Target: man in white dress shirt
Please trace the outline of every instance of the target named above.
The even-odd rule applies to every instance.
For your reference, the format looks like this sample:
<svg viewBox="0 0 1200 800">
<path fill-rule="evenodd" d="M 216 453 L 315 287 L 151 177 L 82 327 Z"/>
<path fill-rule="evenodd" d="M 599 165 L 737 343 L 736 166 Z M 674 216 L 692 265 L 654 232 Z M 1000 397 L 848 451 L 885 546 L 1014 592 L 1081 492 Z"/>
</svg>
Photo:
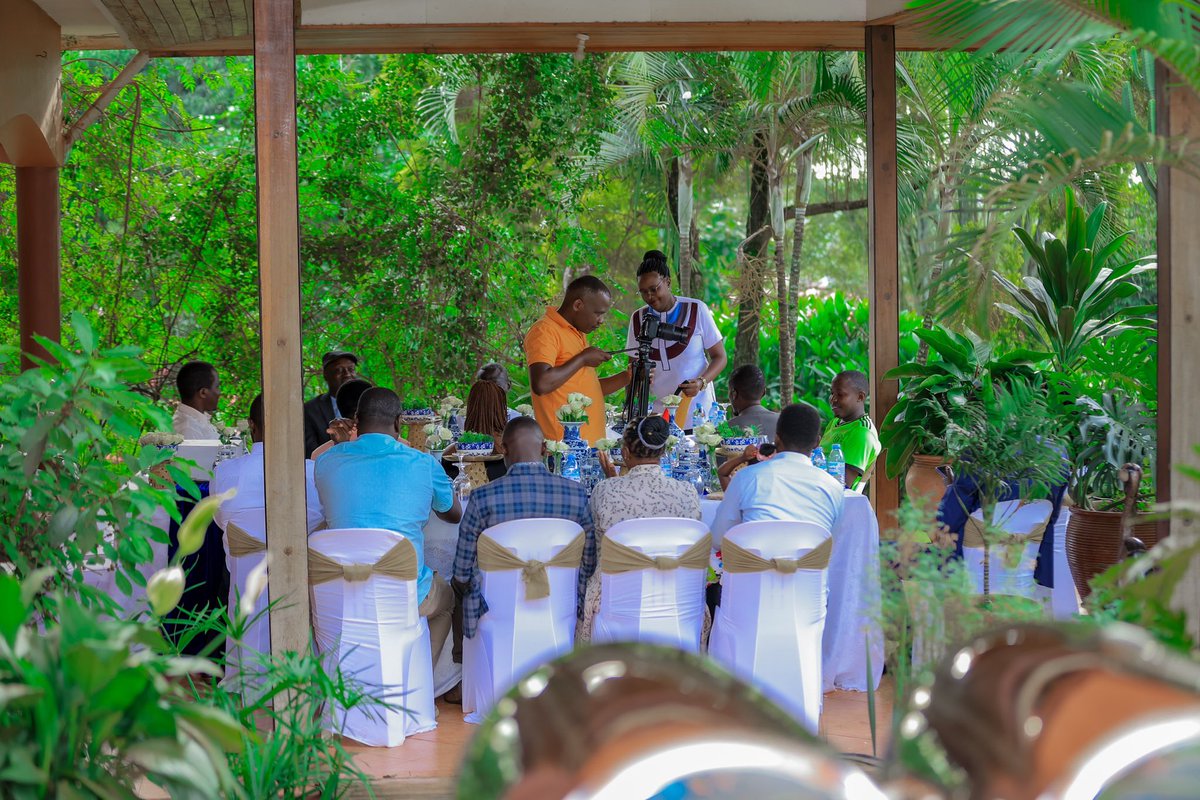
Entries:
<svg viewBox="0 0 1200 800">
<path fill-rule="evenodd" d="M 173 419 L 173 431 L 188 440 L 215 440 L 219 438 L 218 432 L 211 422 L 211 414 L 217 410 L 220 396 L 219 376 L 215 367 L 207 362 L 193 361 L 182 366 L 175 381 L 181 398 Z"/>
<path fill-rule="evenodd" d="M 791 520 L 816 523 L 831 532 L 843 508 L 844 487 L 825 471 L 813 466 L 809 455 L 820 441 L 822 429 L 819 413 L 810 404 L 798 403 L 784 408 L 778 418 L 775 437 L 777 452 L 770 460 L 748 466 L 734 476 L 717 511 L 712 527 L 714 547 L 719 549 L 721 539 L 727 530 L 742 522 L 761 520 Z"/>
<path fill-rule="evenodd" d="M 221 462 L 215 467 L 210 493 L 218 494 L 232 488 L 238 489 L 236 496 L 222 503 L 215 515 L 215 523 L 224 531 L 232 521 L 256 537 L 264 537 L 265 519 L 265 488 L 263 454 L 264 428 L 263 396 L 259 394 L 251 403 L 249 411 L 249 422 L 252 447 L 248 455 Z M 314 483 L 314 461 L 305 460 L 306 473 L 307 529 L 311 534 L 324 521 L 324 514 Z"/>
</svg>

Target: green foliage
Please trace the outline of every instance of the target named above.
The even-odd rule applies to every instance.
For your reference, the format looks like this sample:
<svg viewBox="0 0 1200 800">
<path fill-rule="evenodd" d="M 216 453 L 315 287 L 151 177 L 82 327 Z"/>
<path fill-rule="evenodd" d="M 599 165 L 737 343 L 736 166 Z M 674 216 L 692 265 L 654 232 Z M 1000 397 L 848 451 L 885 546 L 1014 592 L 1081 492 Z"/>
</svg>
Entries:
<svg viewBox="0 0 1200 800">
<path fill-rule="evenodd" d="M 1091 510 L 1119 510 L 1124 499 L 1124 487 L 1117 475 L 1125 463 L 1140 464 L 1148 476 L 1152 468 L 1157 445 L 1155 418 L 1144 404 L 1135 401 L 1122 390 L 1105 391 L 1099 401 L 1081 396 L 1077 402 L 1082 413 L 1078 431 L 1078 448 L 1073 462 L 1071 496 L 1080 507 Z M 1143 493 L 1150 494 L 1152 484 L 1146 480 L 1142 485 Z"/>
<path fill-rule="evenodd" d="M 905 470 L 915 454 L 947 456 L 956 450 L 950 439 L 951 432 L 969 429 L 979 421 L 972 416 L 980 408 L 977 404 L 991 394 L 994 386 L 1015 377 L 1033 378 L 1033 367 L 1045 354 L 1019 349 L 998 357 L 994 352 L 994 344 L 983 340 L 969 330 L 964 336 L 939 327 L 915 331 L 936 357 L 927 364 L 915 359 L 890 370 L 885 377 L 891 379 L 909 379 L 901 388 L 897 402 L 882 421 L 880 428 L 881 443 L 887 451 L 887 475 L 895 477 Z"/>
<path fill-rule="evenodd" d="M 1101 243 L 1100 236 L 1107 208 L 1107 203 L 1099 203 L 1087 217 L 1069 189 L 1066 193 L 1066 239 L 1061 240 L 1048 233 L 1040 244 L 1023 227 L 1013 230 L 1035 264 L 1036 276 L 1026 276 L 1020 288 L 996 272 L 995 277 L 1017 305 L 998 303 L 999 307 L 1015 317 L 1044 349 L 1052 353 L 1059 373 L 1072 374 L 1079 365 L 1089 344 L 1136 328 L 1153 331 L 1155 305 L 1129 307 L 1125 301 L 1138 295 L 1141 289 L 1132 277 L 1154 269 L 1152 257 L 1121 261 L 1119 255 L 1131 233 L 1125 232 Z"/>
<path fill-rule="evenodd" d="M 735 426 L 726 421 L 716 427 L 716 433 L 724 439 L 748 437 L 757 435 L 758 431 L 757 426 Z"/>
<path fill-rule="evenodd" d="M 216 672 L 210 661 L 168 656 L 168 646 L 154 626 L 139 622 L 104 619 L 69 595 L 59 592 L 53 595 L 54 616 L 35 618 L 35 598 L 47 574 L 37 571 L 22 583 L 12 576 L 0 575 L 0 740 L 0 795 L 16 798 L 92 798 L 131 797 L 134 781 L 143 773 L 177 798 L 210 798 L 237 792 L 224 753 L 241 751 L 247 737 L 255 737 L 227 713 L 198 702 L 174 680 L 191 672 Z"/>
<path fill-rule="evenodd" d="M 170 430 L 168 417 L 146 397 L 129 388 L 150 376 L 135 346 L 103 347 L 94 328 L 79 314 L 72 315 L 74 342 L 70 347 L 40 340 L 57 362 L 38 366 L 0 384 L 0 524 L 7 533 L 2 539 L 5 559 L 12 563 L 18 576 L 27 576 L 44 567 L 53 567 L 51 582 L 84 591 L 81 566 L 87 558 L 97 554 L 114 562 L 118 587 L 128 595 L 132 582 L 144 585 L 145 579 L 135 566 L 152 561 L 151 541 L 165 542 L 166 533 L 148 523 L 153 512 L 161 505 L 176 515 L 173 488 L 154 484 L 146 473 L 169 459 L 171 452 L 136 445 L 143 429 Z M 164 467 L 177 484 L 196 489 L 186 469 L 168 462 Z M 14 348 L 0 349 L 0 368 L 12 369 L 18 359 Z"/>
<path fill-rule="evenodd" d="M 495 439 L 490 435 L 467 431 L 459 435 L 457 439 L 459 444 L 485 443 L 492 443 Z"/>
</svg>

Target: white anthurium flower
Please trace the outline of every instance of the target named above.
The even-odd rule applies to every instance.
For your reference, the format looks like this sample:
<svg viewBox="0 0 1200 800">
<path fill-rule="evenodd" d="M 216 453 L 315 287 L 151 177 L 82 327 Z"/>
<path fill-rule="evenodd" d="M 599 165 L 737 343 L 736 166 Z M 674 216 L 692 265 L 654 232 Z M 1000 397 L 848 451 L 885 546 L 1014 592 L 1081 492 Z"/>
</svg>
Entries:
<svg viewBox="0 0 1200 800">
<path fill-rule="evenodd" d="M 160 570 L 150 577 L 146 587 L 146 594 L 150 607 L 154 614 L 160 617 L 164 616 L 176 607 L 182 596 L 185 584 L 185 578 L 182 568 L 177 565 Z"/>
<path fill-rule="evenodd" d="M 569 448 L 563 441 L 557 440 L 546 441 L 545 445 L 548 452 L 554 454 L 565 454 L 569 452 Z"/>
<path fill-rule="evenodd" d="M 454 434 L 450 428 L 443 426 L 438 426 L 436 430 L 437 436 L 440 440 L 447 441 L 453 439 Z"/>
<path fill-rule="evenodd" d="M 244 618 L 250 618 L 254 613 L 255 607 L 259 598 L 267 587 L 268 573 L 268 567 L 270 555 L 266 554 L 262 560 L 253 568 L 247 577 L 245 593 L 239 598 L 239 613 Z"/>
<path fill-rule="evenodd" d="M 677 436 L 672 435 L 667 437 L 666 444 L 666 448 L 670 449 L 674 447 L 678 444 L 679 440 Z"/>
<path fill-rule="evenodd" d="M 535 414 L 533 407 L 529 404 L 521 404 L 516 407 L 515 411 L 519 414 L 526 416 L 533 417 Z"/>
<path fill-rule="evenodd" d="M 677 407 L 683 402 L 683 396 L 672 394 L 662 398 L 663 405 L 669 408 L 672 407 Z"/>
<path fill-rule="evenodd" d="M 439 426 L 435 423 L 429 423 L 424 426 L 423 430 L 427 437 L 431 437 L 436 436 Z"/>
</svg>

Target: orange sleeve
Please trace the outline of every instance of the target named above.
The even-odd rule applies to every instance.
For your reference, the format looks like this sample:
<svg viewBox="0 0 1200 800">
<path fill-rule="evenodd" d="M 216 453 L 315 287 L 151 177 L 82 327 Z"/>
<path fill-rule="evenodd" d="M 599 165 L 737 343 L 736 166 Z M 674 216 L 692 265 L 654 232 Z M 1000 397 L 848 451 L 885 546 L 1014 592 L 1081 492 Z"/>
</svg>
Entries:
<svg viewBox="0 0 1200 800">
<path fill-rule="evenodd" d="M 553 367 L 559 354 L 559 348 L 557 338 L 549 326 L 539 321 L 532 326 L 525 339 L 524 344 L 527 366 L 536 363 L 546 363 Z"/>
</svg>

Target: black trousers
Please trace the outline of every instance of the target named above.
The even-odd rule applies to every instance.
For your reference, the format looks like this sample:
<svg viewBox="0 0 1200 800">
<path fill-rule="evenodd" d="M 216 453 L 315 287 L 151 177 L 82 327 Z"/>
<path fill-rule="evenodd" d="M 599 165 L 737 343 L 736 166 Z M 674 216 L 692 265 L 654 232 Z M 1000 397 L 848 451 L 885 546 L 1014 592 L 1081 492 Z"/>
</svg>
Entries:
<svg viewBox="0 0 1200 800">
<path fill-rule="evenodd" d="M 198 635 L 191 635 L 195 616 L 213 608 L 224 608 L 228 603 L 230 579 L 221 530 L 214 522 L 207 527 L 204 543 L 198 551 L 184 558 L 181 563 L 186 576 L 185 590 L 176 609 L 168 615 L 165 621 L 165 634 L 187 655 L 198 655 L 218 636 L 218 632 L 208 631 Z M 178 550 L 178 523 L 172 520 L 169 529 L 168 557 L 173 560 Z M 185 519 L 196 503 L 181 492 L 177 504 L 181 518 Z M 223 642 L 209 655 L 216 660 L 224 656 Z M 199 484 L 202 498 L 208 496 L 209 485 L 205 482 Z"/>
</svg>

